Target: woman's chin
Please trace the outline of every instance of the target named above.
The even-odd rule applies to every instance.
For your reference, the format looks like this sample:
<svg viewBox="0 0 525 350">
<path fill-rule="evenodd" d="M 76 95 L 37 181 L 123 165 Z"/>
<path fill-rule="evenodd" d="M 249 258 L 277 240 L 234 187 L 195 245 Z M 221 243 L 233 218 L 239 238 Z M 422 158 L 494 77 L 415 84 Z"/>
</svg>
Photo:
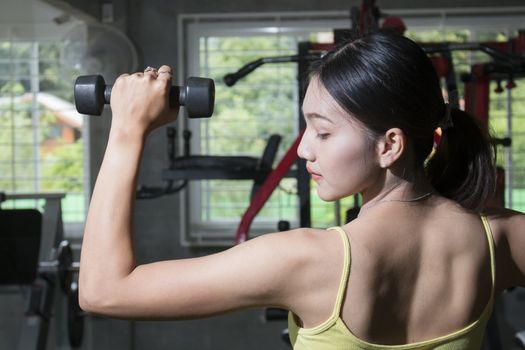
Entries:
<svg viewBox="0 0 525 350">
<path fill-rule="evenodd" d="M 317 194 L 320 199 L 325 202 L 331 202 L 345 198 L 355 194 L 354 192 L 348 193 L 342 193 L 340 192 L 336 193 L 327 191 L 323 191 L 323 189 L 319 186 L 317 186 L 316 191 L 317 189 Z"/>
<path fill-rule="evenodd" d="M 323 201 L 327 202 L 331 202 L 336 200 L 340 198 L 339 196 L 335 196 L 334 194 L 324 192 L 319 190 L 319 186 L 317 189 L 317 191 L 318 197 Z"/>
</svg>

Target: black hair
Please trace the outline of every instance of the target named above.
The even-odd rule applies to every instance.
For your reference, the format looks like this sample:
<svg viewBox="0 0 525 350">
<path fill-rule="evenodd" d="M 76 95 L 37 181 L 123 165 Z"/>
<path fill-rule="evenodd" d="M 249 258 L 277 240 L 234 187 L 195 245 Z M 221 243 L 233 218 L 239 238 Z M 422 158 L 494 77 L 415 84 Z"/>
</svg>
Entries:
<svg viewBox="0 0 525 350">
<path fill-rule="evenodd" d="M 419 45 L 407 38 L 395 33 L 379 31 L 345 43 L 327 54 L 323 58 L 313 69 L 312 73 L 339 104 L 345 110 L 362 124 L 372 138 L 383 134 L 389 129 L 394 127 L 401 128 L 411 143 L 414 154 L 415 169 L 425 169 L 426 175 L 436 190 L 442 195 L 458 202 L 467 209 L 478 210 L 482 208 L 485 201 L 492 192 L 495 182 L 494 149 L 487 131 L 470 116 L 458 109 L 451 108 L 450 115 L 452 127 L 444 128 L 440 142 L 433 157 L 425 162 L 433 147 L 435 131 L 448 113 L 443 97 L 439 79 L 429 58 Z"/>
</svg>

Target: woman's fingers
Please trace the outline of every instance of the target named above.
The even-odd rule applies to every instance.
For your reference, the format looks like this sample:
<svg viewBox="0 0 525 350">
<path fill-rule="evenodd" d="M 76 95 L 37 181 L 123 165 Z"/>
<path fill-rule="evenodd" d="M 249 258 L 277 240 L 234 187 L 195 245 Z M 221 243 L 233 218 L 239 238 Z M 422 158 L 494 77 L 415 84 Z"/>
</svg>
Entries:
<svg viewBox="0 0 525 350">
<path fill-rule="evenodd" d="M 170 122 L 176 120 L 178 113 L 178 108 L 169 108 L 169 93 L 171 88 L 172 72 L 172 68 L 167 65 L 163 65 L 158 69 L 157 76 L 157 82 L 162 84 L 163 88 L 167 93 L 167 97 L 166 99 L 167 103 L 167 107 L 164 125 L 166 122 Z"/>
<path fill-rule="evenodd" d="M 171 67 L 167 65 L 162 65 L 158 70 L 157 75 L 157 79 L 167 80 L 171 80 L 172 76 L 172 71 Z"/>
<path fill-rule="evenodd" d="M 115 126 L 121 128 L 137 128 L 147 132 L 173 121 L 177 118 L 178 112 L 177 108 L 171 109 L 169 106 L 169 93 L 171 86 L 171 67 L 164 65 L 158 69 L 149 66 L 145 68 L 143 72 L 138 72 L 131 75 L 124 74 L 120 76 L 114 86 L 112 94 L 112 110 L 113 110 Z"/>
</svg>

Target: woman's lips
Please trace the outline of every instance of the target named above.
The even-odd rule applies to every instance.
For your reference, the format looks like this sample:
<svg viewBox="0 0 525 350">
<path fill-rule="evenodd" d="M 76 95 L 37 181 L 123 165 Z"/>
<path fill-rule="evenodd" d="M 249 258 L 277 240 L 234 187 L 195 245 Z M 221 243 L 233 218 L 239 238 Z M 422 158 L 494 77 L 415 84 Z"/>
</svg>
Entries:
<svg viewBox="0 0 525 350">
<path fill-rule="evenodd" d="M 307 168 L 308 174 L 309 172 L 313 180 L 317 182 L 317 181 L 321 179 L 322 177 L 321 175 L 312 171 L 311 169 Z"/>
<path fill-rule="evenodd" d="M 321 175 L 315 174 L 312 173 L 311 176 L 314 181 L 318 182 L 322 177 Z"/>
</svg>

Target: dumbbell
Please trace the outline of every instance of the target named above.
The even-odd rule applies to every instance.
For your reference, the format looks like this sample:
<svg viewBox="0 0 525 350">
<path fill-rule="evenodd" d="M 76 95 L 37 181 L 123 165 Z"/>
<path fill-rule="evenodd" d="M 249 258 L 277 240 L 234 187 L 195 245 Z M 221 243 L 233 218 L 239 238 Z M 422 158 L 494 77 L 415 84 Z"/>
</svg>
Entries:
<svg viewBox="0 0 525 350">
<path fill-rule="evenodd" d="M 177 108 L 184 105 L 190 118 L 208 118 L 213 114 L 215 95 L 214 81 L 212 79 L 196 77 L 191 77 L 186 80 L 186 84 L 182 87 L 176 86 L 170 86 L 169 103 L 171 108 Z M 100 75 L 86 75 L 77 77 L 74 87 L 74 97 L 77 110 L 80 114 L 95 115 L 101 115 L 104 105 L 110 103 L 112 85 L 106 85 L 104 78 Z"/>
</svg>

